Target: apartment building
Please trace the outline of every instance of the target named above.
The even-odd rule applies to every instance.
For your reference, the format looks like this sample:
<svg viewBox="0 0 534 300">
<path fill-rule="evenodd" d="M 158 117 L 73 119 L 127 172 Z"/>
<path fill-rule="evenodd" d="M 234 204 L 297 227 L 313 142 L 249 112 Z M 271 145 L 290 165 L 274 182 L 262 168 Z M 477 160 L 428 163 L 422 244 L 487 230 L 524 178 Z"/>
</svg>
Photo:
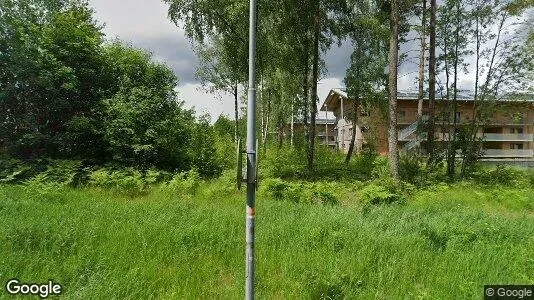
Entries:
<svg viewBox="0 0 534 300">
<path fill-rule="evenodd" d="M 316 138 L 318 143 L 327 145 L 333 149 L 337 149 L 337 136 L 335 128 L 336 126 L 336 119 L 330 118 L 317 118 L 315 130 L 316 130 Z M 293 123 L 293 130 L 294 134 L 304 134 L 306 127 L 303 121 L 299 120 Z M 290 134 L 291 128 L 290 129 L 291 124 L 287 124 L 289 128 L 286 128 L 284 135 Z"/>
<path fill-rule="evenodd" d="M 499 161 L 534 161 L 534 98 L 520 100 L 507 98 L 498 100 L 492 102 L 493 108 L 487 122 L 480 126 L 478 136 L 483 139 L 483 155 L 482 160 Z M 348 98 L 345 92 L 340 89 L 332 89 L 321 106 L 321 111 L 331 112 L 335 116 L 334 135 L 335 147 L 342 151 L 347 151 L 351 140 L 352 130 L 356 130 L 356 151 L 371 145 L 381 153 L 387 153 L 388 149 L 387 136 L 387 119 L 383 111 L 376 106 L 367 105 L 367 110 L 359 104 L 358 119 L 356 126 L 352 125 L 354 100 Z M 421 146 L 425 139 L 424 133 L 418 138 L 416 132 L 418 125 L 418 101 L 416 92 L 399 92 L 397 104 L 398 118 L 398 139 L 400 151 L 407 152 Z M 436 127 L 435 140 L 439 142 L 448 140 L 454 118 L 452 114 L 452 101 L 437 98 L 435 115 Z M 456 121 L 459 125 L 472 123 L 473 115 L 473 96 L 466 92 L 461 92 L 457 98 Z M 423 108 L 423 120 L 427 116 L 428 99 L 424 99 Z"/>
</svg>

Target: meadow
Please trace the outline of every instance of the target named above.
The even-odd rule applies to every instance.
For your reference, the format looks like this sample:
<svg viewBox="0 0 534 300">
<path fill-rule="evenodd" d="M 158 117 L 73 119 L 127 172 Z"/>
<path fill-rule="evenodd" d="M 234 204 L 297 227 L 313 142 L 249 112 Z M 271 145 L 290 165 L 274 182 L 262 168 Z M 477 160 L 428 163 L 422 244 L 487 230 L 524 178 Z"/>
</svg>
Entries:
<svg viewBox="0 0 534 300">
<path fill-rule="evenodd" d="M 534 190 L 533 186 L 488 185 L 466 182 L 436 184 L 421 188 L 407 187 L 401 196 L 391 201 L 373 201 L 368 188 L 372 183 L 352 180 L 306 182 L 297 180 L 265 179 L 261 184 L 257 199 L 256 240 L 256 293 L 260 299 L 481 299 L 484 284 L 534 284 Z M 119 190 L 92 186 L 75 188 L 33 181 L 22 184 L 0 185 L 0 281 L 4 283 L 12 277 L 25 282 L 47 282 L 50 278 L 64 286 L 64 299 L 239 299 L 244 295 L 244 223 L 245 193 L 234 189 L 233 172 L 226 172 L 219 179 L 203 180 L 191 176 L 153 185 L 139 193 L 124 193 Z M 0 299 L 8 296 L 3 290 Z M 384 199 L 392 198 L 386 193 Z"/>
</svg>

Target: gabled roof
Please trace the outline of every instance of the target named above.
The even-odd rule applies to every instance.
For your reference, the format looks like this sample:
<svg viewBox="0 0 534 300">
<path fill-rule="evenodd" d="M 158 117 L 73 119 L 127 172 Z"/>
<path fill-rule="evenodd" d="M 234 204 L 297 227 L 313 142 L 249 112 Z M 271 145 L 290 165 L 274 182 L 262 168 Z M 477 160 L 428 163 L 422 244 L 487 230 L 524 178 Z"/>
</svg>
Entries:
<svg viewBox="0 0 534 300">
<path fill-rule="evenodd" d="M 337 88 L 331 90 L 325 100 L 321 106 L 320 111 L 325 111 L 330 110 L 326 108 L 332 108 L 336 107 L 340 105 L 340 98 L 347 99 L 347 93 L 343 90 L 339 88 Z"/>
</svg>

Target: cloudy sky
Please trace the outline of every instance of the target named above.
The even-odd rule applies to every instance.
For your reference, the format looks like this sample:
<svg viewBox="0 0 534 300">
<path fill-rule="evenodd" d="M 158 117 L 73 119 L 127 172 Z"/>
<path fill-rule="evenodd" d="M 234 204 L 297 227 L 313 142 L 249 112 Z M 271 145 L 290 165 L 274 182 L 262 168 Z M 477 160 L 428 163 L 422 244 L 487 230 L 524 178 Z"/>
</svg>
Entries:
<svg viewBox="0 0 534 300">
<path fill-rule="evenodd" d="M 167 18 L 167 5 L 161 1 L 155 0 L 90 0 L 90 5 L 94 8 L 97 20 L 105 25 L 104 31 L 108 39 L 119 38 L 129 42 L 135 46 L 152 52 L 157 60 L 164 62 L 173 69 L 179 80 L 179 88 L 180 97 L 186 102 L 186 106 L 196 108 L 197 114 L 208 113 L 216 119 L 221 113 L 233 117 L 233 101 L 230 95 L 219 96 L 200 91 L 200 85 L 194 75 L 198 61 L 189 42 L 185 36 L 183 29 L 176 26 Z M 349 44 L 339 48 L 335 47 L 326 54 L 326 60 L 329 73 L 319 84 L 318 89 L 319 97 L 322 101 L 327 95 L 330 89 L 343 86 L 343 79 L 351 51 Z"/>
<path fill-rule="evenodd" d="M 221 113 L 233 117 L 233 101 L 230 95 L 220 96 L 203 92 L 200 88 L 200 84 L 195 78 L 195 69 L 198 63 L 189 41 L 185 37 L 183 29 L 176 26 L 167 18 L 167 5 L 160 0 L 89 0 L 90 5 L 94 8 L 98 22 L 105 24 L 104 30 L 108 39 L 119 38 L 129 42 L 135 46 L 152 52 L 157 60 L 164 62 L 173 69 L 180 81 L 178 89 L 181 97 L 188 107 L 195 107 L 198 115 L 208 112 L 215 120 Z M 324 55 L 328 72 L 327 76 L 319 82 L 318 93 L 322 103 L 331 88 L 343 87 L 343 79 L 347 68 L 351 50 L 351 43 L 345 43 L 340 49 L 335 46 Z M 413 89 L 417 87 L 416 81 L 418 66 L 417 54 L 419 46 L 418 40 L 401 46 L 401 51 L 409 54 L 413 59 L 402 64 L 399 73 L 398 85 L 400 90 Z M 459 74 L 459 89 L 472 89 L 474 79 L 472 74 Z"/>
</svg>

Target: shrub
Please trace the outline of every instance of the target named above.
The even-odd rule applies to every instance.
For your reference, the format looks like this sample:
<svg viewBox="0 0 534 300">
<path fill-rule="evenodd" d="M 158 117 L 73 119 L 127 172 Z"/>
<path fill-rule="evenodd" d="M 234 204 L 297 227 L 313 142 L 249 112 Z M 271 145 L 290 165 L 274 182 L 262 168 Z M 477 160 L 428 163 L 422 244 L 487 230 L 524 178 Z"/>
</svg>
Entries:
<svg viewBox="0 0 534 300">
<path fill-rule="evenodd" d="M 380 159 L 376 152 L 369 150 L 363 150 L 362 152 L 352 157 L 351 162 L 349 166 L 351 170 L 355 175 L 359 175 L 359 179 L 370 179 L 372 175 L 375 168 L 375 161 Z"/>
<path fill-rule="evenodd" d="M 102 168 L 95 171 L 90 174 L 90 184 L 94 186 L 115 191 L 113 192 L 123 193 L 133 197 L 145 194 L 148 190 L 148 186 L 143 179 L 141 172 L 132 168 L 128 168 L 117 170 L 106 168 Z"/>
<path fill-rule="evenodd" d="M 155 169 L 150 169 L 146 171 L 144 175 L 144 179 L 147 184 L 156 184 L 168 181 L 172 179 L 172 173 Z"/>
<path fill-rule="evenodd" d="M 5 183 L 16 183 L 21 182 L 29 178 L 33 175 L 32 170 L 30 166 L 26 165 L 21 161 L 14 159 L 7 159 L 5 160 L 0 160 L 0 182 Z"/>
<path fill-rule="evenodd" d="M 399 174 L 402 179 L 413 184 L 420 185 L 425 182 L 425 168 L 422 161 L 420 156 L 415 155 L 401 155 L 399 162 Z"/>
<path fill-rule="evenodd" d="M 264 180 L 261 189 L 263 191 L 269 196 L 275 200 L 282 200 L 284 197 L 284 195 L 289 188 L 290 186 L 288 183 L 279 178 L 269 178 Z"/>
<path fill-rule="evenodd" d="M 339 204 L 339 199 L 332 190 L 331 186 L 326 183 L 293 182 L 288 182 L 278 178 L 266 179 L 260 191 L 275 200 L 283 200 L 298 203 L 318 204 L 329 205 L 335 205 Z"/>
<path fill-rule="evenodd" d="M 60 186 L 68 186 L 75 187 L 87 184 L 89 180 L 89 168 L 84 168 L 82 161 L 62 160 L 49 161 L 49 165 L 45 171 L 28 180 L 28 183 L 40 183 L 45 184 L 49 183 L 56 184 Z"/>
<path fill-rule="evenodd" d="M 184 194 L 195 194 L 198 189 L 200 185 L 201 181 L 200 175 L 196 169 L 194 169 L 187 172 L 183 172 L 175 175 L 173 177 L 163 188 L 173 193 Z"/>
<path fill-rule="evenodd" d="M 205 192 L 207 197 L 210 198 L 213 196 L 219 197 L 222 195 L 226 195 L 237 192 L 236 181 L 236 174 L 235 170 L 228 169 L 228 170 L 223 171 L 222 175 L 216 178 L 211 179 L 209 184 L 207 184 L 207 189 L 203 189 Z"/>
<path fill-rule="evenodd" d="M 528 185 L 528 179 L 527 172 L 519 169 L 503 165 L 504 164 L 499 164 L 494 168 L 482 168 L 473 174 L 473 178 L 477 183 L 487 185 L 502 185 L 515 186 Z"/>
<path fill-rule="evenodd" d="M 306 164 L 305 159 L 306 155 L 304 151 L 289 147 L 285 147 L 281 148 L 269 149 L 266 155 L 259 154 L 260 168 L 260 174 L 266 177 L 277 178 L 292 178 L 304 173 L 304 168 Z"/>
<path fill-rule="evenodd" d="M 365 204 L 370 204 L 374 205 L 381 204 L 389 204 L 399 200 L 400 196 L 397 194 L 392 192 L 382 185 L 378 185 L 374 183 L 370 183 L 361 190 L 362 201 L 363 200 Z"/>
</svg>

